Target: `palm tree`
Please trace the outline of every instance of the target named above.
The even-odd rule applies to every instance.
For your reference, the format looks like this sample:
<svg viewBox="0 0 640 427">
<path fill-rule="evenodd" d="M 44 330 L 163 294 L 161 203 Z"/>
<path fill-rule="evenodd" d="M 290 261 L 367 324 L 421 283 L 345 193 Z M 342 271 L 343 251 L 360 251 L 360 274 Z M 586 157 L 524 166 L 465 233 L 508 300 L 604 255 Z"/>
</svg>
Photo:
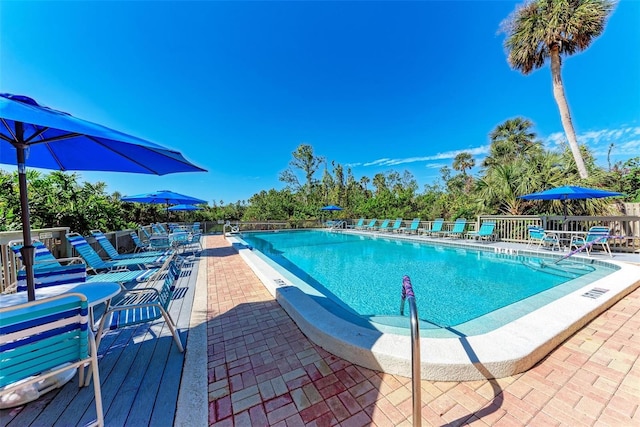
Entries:
<svg viewBox="0 0 640 427">
<path fill-rule="evenodd" d="M 587 178 L 588 174 L 580 152 L 561 78 L 561 55 L 568 56 L 584 50 L 604 31 L 606 21 L 616 5 L 612 0 L 534 0 L 520 7 L 503 22 L 502 30 L 507 36 L 504 44 L 508 54 L 508 62 L 513 69 L 519 70 L 525 75 L 545 65 L 546 59 L 550 60 L 554 96 L 560 112 L 562 124 L 570 146 L 579 173 L 582 178 Z"/>
<path fill-rule="evenodd" d="M 466 170 L 475 167 L 475 161 L 471 153 L 467 152 L 461 152 L 456 155 L 452 166 L 454 170 L 461 171 L 466 178 Z"/>
<path fill-rule="evenodd" d="M 534 126 L 530 120 L 520 117 L 507 120 L 503 123 L 497 126 L 489 135 L 491 142 L 489 153 L 482 163 L 483 167 L 490 167 L 497 164 L 501 164 L 514 161 L 519 158 L 525 160 L 529 160 L 541 152 L 541 143 L 535 140 L 536 134 L 530 130 Z"/>
</svg>

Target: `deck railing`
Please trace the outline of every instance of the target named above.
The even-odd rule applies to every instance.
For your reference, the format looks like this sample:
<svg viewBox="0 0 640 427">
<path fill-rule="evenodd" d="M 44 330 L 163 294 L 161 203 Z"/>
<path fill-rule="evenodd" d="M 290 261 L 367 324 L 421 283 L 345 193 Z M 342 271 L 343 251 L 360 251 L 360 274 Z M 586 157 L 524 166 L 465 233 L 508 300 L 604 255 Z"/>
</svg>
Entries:
<svg viewBox="0 0 640 427">
<path fill-rule="evenodd" d="M 528 226 L 533 225 L 541 227 L 547 230 L 562 231 L 588 231 L 590 227 L 595 225 L 609 227 L 614 238 L 609 241 L 612 250 L 620 252 L 640 252 L 640 216 L 629 215 L 625 216 L 550 216 L 524 215 L 520 216 L 506 215 L 481 215 L 474 219 L 468 219 L 465 231 L 478 231 L 482 222 L 490 220 L 496 223 L 495 232 L 499 241 L 519 243 L 526 243 L 528 239 Z M 451 231 L 456 221 L 444 221 L 442 228 L 443 232 Z M 420 228 L 430 229 L 433 225 L 433 220 L 420 221 Z M 402 226 L 409 227 L 413 219 L 404 219 Z M 346 221 L 352 228 L 358 219 L 347 219 Z M 365 219 L 364 223 L 368 224 L 372 219 Z"/>
<path fill-rule="evenodd" d="M 15 256 L 9 247 L 9 242 L 23 239 L 22 230 L 0 233 L 0 292 L 2 292 L 10 285 L 16 281 L 17 272 L 22 266 L 21 262 Z M 65 234 L 69 232 L 69 228 L 65 227 L 52 228 L 32 230 L 32 238 L 37 239 L 44 243 L 57 258 L 63 258 L 68 256 L 68 249 Z"/>
</svg>

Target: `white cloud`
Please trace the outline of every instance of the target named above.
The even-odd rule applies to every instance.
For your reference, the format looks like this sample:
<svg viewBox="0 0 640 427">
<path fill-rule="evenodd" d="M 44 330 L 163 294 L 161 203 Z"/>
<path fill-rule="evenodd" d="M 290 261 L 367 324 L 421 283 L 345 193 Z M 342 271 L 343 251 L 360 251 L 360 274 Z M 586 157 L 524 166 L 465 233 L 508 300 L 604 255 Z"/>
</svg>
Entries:
<svg viewBox="0 0 640 427">
<path fill-rule="evenodd" d="M 437 160 L 452 159 L 456 157 L 459 153 L 467 152 L 474 156 L 487 154 L 489 149 L 489 145 L 485 145 L 483 146 L 461 150 L 455 150 L 439 153 L 434 155 L 426 156 L 402 158 L 393 159 L 387 158 L 378 159 L 371 162 L 362 163 L 362 166 L 394 166 L 402 164 L 420 162 L 425 162 Z"/>
<path fill-rule="evenodd" d="M 611 153 L 616 155 L 625 156 L 636 156 L 640 150 L 640 141 L 637 139 L 640 134 L 640 127 L 628 126 L 617 129 L 605 129 L 593 131 L 588 131 L 577 135 L 578 143 L 588 146 L 595 156 L 607 155 L 611 144 L 615 144 Z M 547 136 L 544 140 L 545 146 L 550 149 L 560 149 L 566 142 L 566 138 L 564 132 L 558 132 Z"/>
<path fill-rule="evenodd" d="M 449 164 L 445 163 L 428 163 L 430 164 L 426 164 L 425 167 L 431 169 L 441 169 L 442 167 L 449 166 Z"/>
</svg>

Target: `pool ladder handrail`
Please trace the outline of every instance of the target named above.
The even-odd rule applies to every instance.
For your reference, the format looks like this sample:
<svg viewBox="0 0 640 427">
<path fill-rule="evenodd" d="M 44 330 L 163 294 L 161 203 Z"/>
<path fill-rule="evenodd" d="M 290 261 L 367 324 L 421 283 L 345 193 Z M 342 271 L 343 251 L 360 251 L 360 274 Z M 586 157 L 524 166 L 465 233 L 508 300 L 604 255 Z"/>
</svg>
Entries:
<svg viewBox="0 0 640 427">
<path fill-rule="evenodd" d="M 330 227 L 329 228 L 330 231 L 334 231 L 338 229 L 342 229 L 345 228 L 346 224 L 347 223 L 343 220 L 339 220 L 337 221 L 332 223 Z"/>
<path fill-rule="evenodd" d="M 404 315 L 404 309 L 405 301 L 408 301 L 411 326 L 412 365 L 412 391 L 413 413 L 413 426 L 417 427 L 421 427 L 421 391 L 420 346 L 419 327 L 418 314 L 412 284 L 408 275 L 403 276 L 401 302 L 400 311 L 400 315 Z"/>
</svg>

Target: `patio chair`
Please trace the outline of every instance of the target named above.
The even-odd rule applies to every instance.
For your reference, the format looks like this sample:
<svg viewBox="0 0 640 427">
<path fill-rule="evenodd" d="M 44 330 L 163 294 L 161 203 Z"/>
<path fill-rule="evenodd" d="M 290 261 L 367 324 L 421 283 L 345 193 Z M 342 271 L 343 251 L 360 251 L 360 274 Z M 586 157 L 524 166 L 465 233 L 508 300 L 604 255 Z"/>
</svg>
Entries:
<svg viewBox="0 0 640 427">
<path fill-rule="evenodd" d="M 33 245 L 39 255 L 40 260 L 34 264 L 34 282 L 35 288 L 54 286 L 73 283 L 91 282 L 117 282 L 124 288 L 125 283 L 136 282 L 143 282 L 151 279 L 161 269 L 153 268 L 141 270 L 122 270 L 90 275 L 87 275 L 87 267 L 84 261 L 80 257 L 61 259 L 56 259 L 42 242 L 34 241 Z M 17 272 L 17 280 L 15 284 L 15 291 L 27 291 L 26 272 L 23 268 Z M 9 246 L 20 260 L 21 258 L 20 250 L 21 240 L 19 244 L 14 244 Z M 65 264 L 68 260 L 73 262 Z"/>
<path fill-rule="evenodd" d="M 154 236 L 155 235 L 167 235 L 169 234 L 162 224 L 158 223 L 154 223 L 156 224 L 152 224 L 152 228 Z"/>
<path fill-rule="evenodd" d="M 104 234 L 104 233 L 99 230 L 91 230 L 90 232 L 111 260 L 120 260 L 136 258 L 147 257 L 160 257 L 168 255 L 167 251 L 148 251 L 144 253 L 120 254 L 115 248 Z"/>
<path fill-rule="evenodd" d="M 54 297 L 41 299 L 23 304 L 0 309 L 0 316 L 2 323 L 0 330 L 0 396 L 10 395 L 17 396 L 26 387 L 35 387 L 39 396 L 59 386 L 54 377 L 73 369 L 78 369 L 80 387 L 84 382 L 84 367 L 88 365 L 93 378 L 96 418 L 92 425 L 102 426 L 104 423 L 96 344 L 89 323 L 87 298 L 83 294 L 69 293 Z M 37 389 L 39 383 L 46 388 Z"/>
<path fill-rule="evenodd" d="M 419 228 L 417 232 L 418 232 L 418 234 L 422 233 L 428 235 L 432 235 L 437 234 L 442 232 L 442 228 L 444 223 L 444 219 L 442 218 L 436 218 L 433 223 L 429 229 L 425 228 Z"/>
<path fill-rule="evenodd" d="M 402 224 L 402 218 L 397 218 L 394 223 L 392 227 L 387 231 L 391 232 L 397 232 L 400 228 Z"/>
<path fill-rule="evenodd" d="M 600 245 L 603 251 L 607 253 L 611 257 L 613 257 L 608 241 L 610 237 L 610 228 L 601 226 L 592 226 L 584 236 L 573 236 L 570 243 L 570 250 L 575 247 L 577 249 L 585 248 L 584 249 L 589 257 L 591 255 L 591 251 L 595 245 Z"/>
<path fill-rule="evenodd" d="M 124 260 L 106 261 L 101 258 L 89 244 L 84 237 L 79 234 L 75 233 L 66 233 L 66 237 L 68 241 L 86 262 L 88 269 L 97 273 L 103 271 L 107 271 L 119 269 L 127 269 L 131 268 L 143 269 L 154 266 L 158 266 L 167 259 L 170 255 L 143 257 Z"/>
<path fill-rule="evenodd" d="M 497 237 L 494 232 L 496 224 L 495 221 L 484 221 L 480 226 L 479 230 L 475 231 L 471 231 L 466 233 L 466 237 L 481 241 L 483 240 L 487 241 L 496 240 Z"/>
<path fill-rule="evenodd" d="M 450 231 L 443 233 L 444 237 L 461 237 L 464 235 L 464 231 L 466 227 L 466 222 L 468 221 L 464 218 L 459 218 L 455 221 L 453 229 Z"/>
<path fill-rule="evenodd" d="M 201 235 L 202 231 L 200 227 L 200 222 L 194 222 L 192 225 L 191 233 L 192 232 L 193 234 L 200 233 Z"/>
<path fill-rule="evenodd" d="M 373 230 L 375 227 L 376 222 L 377 224 L 377 219 L 373 219 L 368 223 L 370 224 L 365 225 L 364 228 L 366 230 Z"/>
<path fill-rule="evenodd" d="M 365 219 L 364 218 L 360 218 L 356 224 L 354 225 L 354 229 L 363 229 L 364 227 L 364 223 Z"/>
<path fill-rule="evenodd" d="M 190 234 L 189 239 L 186 245 L 187 248 L 195 250 L 196 245 L 200 251 L 203 249 L 201 241 L 202 234 L 200 233 L 194 233 Z"/>
<path fill-rule="evenodd" d="M 375 226 L 371 228 L 374 230 L 383 232 L 386 231 L 389 227 L 389 225 L 390 219 L 385 219 L 379 226 Z"/>
<path fill-rule="evenodd" d="M 134 251 L 135 253 L 139 253 L 150 250 L 149 249 L 149 245 L 148 244 L 144 244 L 137 233 L 133 231 L 132 230 L 129 234 L 135 246 L 136 246 Z"/>
<path fill-rule="evenodd" d="M 139 229 L 142 235 L 143 234 L 146 241 L 150 241 L 149 240 L 152 236 L 152 234 L 147 231 L 146 228 L 142 227 L 139 228 Z"/>
<path fill-rule="evenodd" d="M 416 233 L 417 235 L 417 231 L 420 223 L 420 218 L 414 218 L 411 224 L 408 228 L 406 227 L 401 227 L 398 231 L 398 232 L 402 232 L 407 234 L 411 234 Z"/>
<path fill-rule="evenodd" d="M 174 286 L 180 274 L 177 256 L 172 256 L 162 267 L 163 274 L 157 276 L 156 280 L 147 287 L 131 289 L 125 292 L 121 299 L 110 305 L 101 318 L 96 336 L 96 344 L 98 348 L 105 328 L 113 330 L 129 326 L 138 325 L 144 323 L 151 323 L 163 318 L 171 332 L 180 352 L 184 351 L 182 343 L 178 334 L 176 325 L 168 312 L 168 307 L 172 299 Z"/>
<path fill-rule="evenodd" d="M 528 233 L 529 237 L 527 247 L 537 244 L 538 248 L 544 247 L 545 248 L 549 248 L 552 250 L 560 250 L 560 243 L 558 235 L 552 232 L 546 232 L 542 227 L 530 225 L 526 228 L 528 228 Z"/>
</svg>

